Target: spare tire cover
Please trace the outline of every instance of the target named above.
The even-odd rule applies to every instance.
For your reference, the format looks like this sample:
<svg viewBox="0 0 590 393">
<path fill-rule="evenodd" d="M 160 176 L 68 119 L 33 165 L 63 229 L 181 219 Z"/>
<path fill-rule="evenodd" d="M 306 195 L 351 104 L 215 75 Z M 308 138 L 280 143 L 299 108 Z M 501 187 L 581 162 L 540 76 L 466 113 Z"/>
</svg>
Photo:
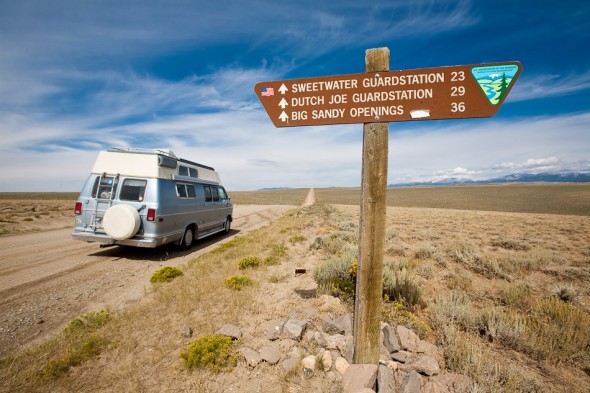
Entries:
<svg viewBox="0 0 590 393">
<path fill-rule="evenodd" d="M 137 209 L 130 205 L 124 204 L 119 204 L 109 208 L 105 214 L 102 221 L 104 229 L 108 236 L 116 240 L 121 240 L 129 238 L 136 234 L 140 225 L 140 217 Z"/>
</svg>

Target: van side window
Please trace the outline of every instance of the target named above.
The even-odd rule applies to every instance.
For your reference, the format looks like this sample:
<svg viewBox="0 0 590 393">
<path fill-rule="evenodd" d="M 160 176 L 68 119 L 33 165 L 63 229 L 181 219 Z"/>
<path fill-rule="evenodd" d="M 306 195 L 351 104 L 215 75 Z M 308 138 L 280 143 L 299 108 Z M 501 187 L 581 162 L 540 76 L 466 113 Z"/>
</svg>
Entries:
<svg viewBox="0 0 590 393">
<path fill-rule="evenodd" d="M 204 188 L 205 197 L 205 201 L 207 202 L 211 202 L 212 201 L 212 197 L 211 188 L 212 187 L 206 186 Z"/>
<path fill-rule="evenodd" d="M 119 197 L 121 200 L 134 201 L 138 201 L 140 202 L 144 200 L 144 196 L 147 182 L 146 180 L 134 179 L 125 179 L 122 185 Z"/>
<path fill-rule="evenodd" d="M 195 168 L 188 167 L 183 165 L 180 165 L 178 170 L 178 174 L 181 176 L 185 176 L 193 178 L 198 178 L 198 170 Z"/>
<path fill-rule="evenodd" d="M 184 184 L 176 184 L 177 195 L 181 198 L 187 198 L 187 193 L 186 188 Z"/>
<path fill-rule="evenodd" d="M 212 197 L 213 201 L 218 202 L 219 200 L 219 195 L 218 188 L 216 187 L 212 187 L 211 189 L 212 193 Z"/>
<path fill-rule="evenodd" d="M 194 185 L 186 185 L 187 190 L 187 194 L 189 198 L 196 198 L 196 194 Z"/>
<path fill-rule="evenodd" d="M 177 183 L 176 186 L 177 193 L 178 197 L 183 198 L 196 198 L 196 194 L 194 185 L 190 184 L 181 184 Z"/>
<path fill-rule="evenodd" d="M 224 188 L 220 187 L 218 188 L 219 194 L 219 196 L 221 200 L 229 199 L 226 193 Z"/>
</svg>

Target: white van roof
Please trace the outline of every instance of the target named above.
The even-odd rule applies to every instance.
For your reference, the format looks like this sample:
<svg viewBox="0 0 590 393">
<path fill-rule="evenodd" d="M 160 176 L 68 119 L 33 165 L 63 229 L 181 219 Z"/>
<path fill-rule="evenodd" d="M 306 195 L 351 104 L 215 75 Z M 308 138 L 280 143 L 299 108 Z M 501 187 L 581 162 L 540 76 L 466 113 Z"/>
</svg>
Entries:
<svg viewBox="0 0 590 393">
<path fill-rule="evenodd" d="M 106 151 L 101 151 L 96 160 L 92 172 L 96 174 L 118 174 L 122 176 L 126 176 L 167 179 L 172 180 L 195 181 L 217 184 L 221 184 L 220 177 L 214 168 L 177 157 L 171 150 L 157 149 L 112 148 Z M 180 174 L 181 167 L 192 168 L 186 176 Z"/>
</svg>

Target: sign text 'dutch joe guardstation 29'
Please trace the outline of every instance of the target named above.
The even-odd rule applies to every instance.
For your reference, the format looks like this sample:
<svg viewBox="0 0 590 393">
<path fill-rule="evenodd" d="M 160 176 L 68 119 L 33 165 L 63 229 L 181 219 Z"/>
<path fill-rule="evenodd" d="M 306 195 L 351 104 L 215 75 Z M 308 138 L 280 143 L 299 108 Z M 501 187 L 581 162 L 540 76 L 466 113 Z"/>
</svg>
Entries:
<svg viewBox="0 0 590 393">
<path fill-rule="evenodd" d="M 496 113 L 520 74 L 522 67 L 519 62 L 481 64 L 345 75 L 262 82 L 255 84 L 255 91 L 272 122 L 277 127 L 303 126 L 336 124 L 390 122 L 491 117 Z"/>
</svg>

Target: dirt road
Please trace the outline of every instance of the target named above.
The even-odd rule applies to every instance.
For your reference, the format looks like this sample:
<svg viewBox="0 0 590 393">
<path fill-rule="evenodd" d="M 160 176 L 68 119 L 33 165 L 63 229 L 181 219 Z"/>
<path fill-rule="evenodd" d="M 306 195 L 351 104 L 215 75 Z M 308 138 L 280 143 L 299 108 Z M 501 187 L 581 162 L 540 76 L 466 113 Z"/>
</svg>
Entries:
<svg viewBox="0 0 590 393">
<path fill-rule="evenodd" d="M 154 249 L 141 249 L 117 246 L 102 249 L 95 243 L 87 243 L 71 240 L 72 228 L 40 232 L 0 238 L 0 359 L 20 346 L 61 330 L 66 323 L 82 313 L 107 308 L 115 310 L 149 296 L 150 286 L 149 279 L 153 272 L 164 266 L 180 266 L 236 235 L 247 233 L 264 225 L 294 207 L 285 205 L 261 206 L 235 206 L 231 233 L 225 236 L 218 235 L 199 241 L 187 252 L 170 245 Z"/>
</svg>

